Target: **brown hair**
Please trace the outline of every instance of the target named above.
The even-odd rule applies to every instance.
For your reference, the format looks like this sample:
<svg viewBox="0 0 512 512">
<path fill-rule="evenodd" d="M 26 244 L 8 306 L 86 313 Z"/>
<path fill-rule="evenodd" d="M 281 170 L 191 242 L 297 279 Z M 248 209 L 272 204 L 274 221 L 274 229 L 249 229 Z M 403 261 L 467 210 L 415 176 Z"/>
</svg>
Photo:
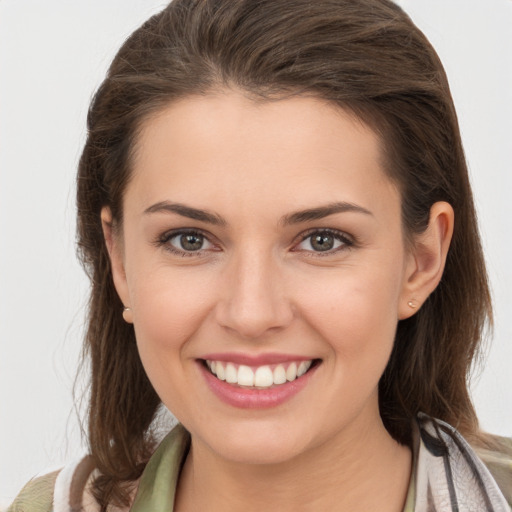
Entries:
<svg viewBox="0 0 512 512">
<path fill-rule="evenodd" d="M 114 287 L 100 220 L 101 207 L 110 206 L 115 226 L 122 227 L 122 196 L 130 177 L 131 156 L 141 123 L 176 98 L 194 94 L 206 94 L 214 88 L 233 87 L 266 101 L 304 93 L 325 99 L 354 113 L 380 135 L 383 143 L 386 171 L 401 189 L 404 230 L 409 238 L 426 228 L 432 203 L 443 199 L 455 209 L 455 230 L 442 281 L 415 316 L 399 322 L 394 349 L 380 384 L 380 411 L 387 430 L 401 443 L 410 443 L 412 419 L 421 411 L 449 422 L 470 438 L 478 435 L 477 419 L 468 393 L 467 380 L 487 320 L 491 315 L 490 298 L 470 186 L 455 112 L 444 70 L 432 46 L 401 9 L 387 0 L 176 0 L 132 34 L 119 51 L 93 101 L 88 115 L 88 138 L 78 167 L 78 250 L 92 283 L 86 347 L 93 363 L 88 429 L 91 453 L 102 476 L 95 481 L 97 499 L 105 511 L 108 503 L 127 503 L 126 484 L 139 477 L 154 447 L 150 427 L 160 402 L 145 373 L 138 355 L 133 328 L 122 320 L 122 305 Z"/>
</svg>

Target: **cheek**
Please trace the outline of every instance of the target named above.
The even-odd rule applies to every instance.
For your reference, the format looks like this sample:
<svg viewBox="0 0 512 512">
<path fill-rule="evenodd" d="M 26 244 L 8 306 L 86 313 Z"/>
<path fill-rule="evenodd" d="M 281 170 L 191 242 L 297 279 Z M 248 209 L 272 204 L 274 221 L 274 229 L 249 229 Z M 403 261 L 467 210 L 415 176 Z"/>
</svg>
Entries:
<svg viewBox="0 0 512 512">
<path fill-rule="evenodd" d="M 190 274 L 171 272 L 163 267 L 147 273 L 137 273 L 137 279 L 130 284 L 130 293 L 132 300 L 134 316 L 134 325 L 139 352 L 149 378 L 159 393 L 162 384 L 173 378 L 173 369 L 178 370 L 187 358 L 189 343 L 208 315 L 210 310 L 211 298 L 208 291 L 210 287 L 199 284 L 200 279 L 191 279 Z"/>
<path fill-rule="evenodd" d="M 316 287 L 308 289 L 308 293 L 303 293 L 303 313 L 308 322 L 327 342 L 339 361 L 357 370 L 358 363 L 377 370 L 384 367 L 392 349 L 397 323 L 397 312 L 401 281 L 398 273 L 384 271 L 381 266 L 378 271 L 358 271 L 354 269 L 325 279 L 316 283 Z"/>
<path fill-rule="evenodd" d="M 153 387 L 166 407 L 180 419 L 185 418 L 190 414 L 194 417 L 201 417 L 202 412 L 193 404 L 201 402 L 194 398 L 187 384 L 194 379 L 190 341 L 207 315 L 206 301 L 197 290 L 186 286 L 180 287 L 176 280 L 171 283 L 158 278 L 154 281 L 148 279 L 144 284 L 138 287 L 135 295 L 134 326 L 139 354 L 146 373 Z"/>
<path fill-rule="evenodd" d="M 180 345 L 182 340 L 186 340 L 200 324 L 202 319 L 208 312 L 208 308 L 211 301 L 210 292 L 212 288 L 209 284 L 210 278 L 208 272 L 193 270 L 185 267 L 172 269 L 168 265 L 160 263 L 154 264 L 150 262 L 140 263 L 132 274 L 134 278 L 129 282 L 130 292 L 134 314 L 134 322 L 140 332 L 141 338 L 158 341 L 165 344 Z"/>
</svg>

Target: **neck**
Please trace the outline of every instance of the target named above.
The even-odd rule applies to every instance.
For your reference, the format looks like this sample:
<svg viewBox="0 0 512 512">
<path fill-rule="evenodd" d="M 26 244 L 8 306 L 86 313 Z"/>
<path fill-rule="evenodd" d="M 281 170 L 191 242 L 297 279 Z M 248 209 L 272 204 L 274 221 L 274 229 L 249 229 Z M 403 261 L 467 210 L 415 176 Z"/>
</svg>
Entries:
<svg viewBox="0 0 512 512">
<path fill-rule="evenodd" d="M 227 512 L 239 510 L 246 512 L 265 510 L 271 512 L 300 512 L 324 510 L 357 512 L 371 510 L 383 512 L 402 512 L 405 500 L 411 472 L 411 454 L 409 449 L 396 443 L 386 431 L 378 415 L 371 423 L 365 418 L 355 422 L 329 441 L 295 457 L 288 461 L 276 464 L 243 464 L 224 459 L 199 441 L 192 438 L 191 448 L 180 477 L 175 507 L 175 512 L 186 512 L 192 510 L 207 510 L 211 512 Z"/>
</svg>

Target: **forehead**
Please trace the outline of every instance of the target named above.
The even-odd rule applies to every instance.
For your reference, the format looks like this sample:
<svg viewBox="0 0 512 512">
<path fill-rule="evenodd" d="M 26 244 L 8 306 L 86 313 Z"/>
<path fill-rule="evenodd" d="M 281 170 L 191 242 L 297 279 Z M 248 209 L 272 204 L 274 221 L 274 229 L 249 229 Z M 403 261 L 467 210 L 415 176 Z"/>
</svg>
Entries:
<svg viewBox="0 0 512 512">
<path fill-rule="evenodd" d="M 396 193 L 395 187 L 383 171 L 380 139 L 370 128 L 350 113 L 334 105 L 313 97 L 297 97 L 274 101 L 253 101 L 239 92 L 225 91 L 217 94 L 188 97 L 172 103 L 144 123 L 138 137 L 133 168 L 134 175 L 126 195 L 136 193 L 140 203 L 159 200 L 167 200 L 170 193 L 174 201 L 194 201 L 206 203 L 213 200 L 225 200 L 225 205 L 236 203 L 240 197 L 245 209 L 259 200 L 260 205 L 281 205 L 283 209 L 308 206 L 312 203 L 354 200 L 368 204 L 381 201 L 384 193 Z"/>
</svg>

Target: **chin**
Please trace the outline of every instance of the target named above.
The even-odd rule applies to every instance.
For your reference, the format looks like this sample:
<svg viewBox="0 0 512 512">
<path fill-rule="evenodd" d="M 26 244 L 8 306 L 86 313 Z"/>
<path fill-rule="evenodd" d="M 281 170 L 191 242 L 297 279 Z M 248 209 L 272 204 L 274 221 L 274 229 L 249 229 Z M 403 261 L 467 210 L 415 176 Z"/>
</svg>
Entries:
<svg viewBox="0 0 512 512">
<path fill-rule="evenodd" d="M 269 441 L 271 442 L 261 440 L 260 442 L 253 440 L 250 443 L 246 441 L 239 443 L 231 443 L 227 446 L 218 446 L 219 455 L 228 460 L 235 463 L 251 465 L 276 465 L 286 463 L 301 454 L 303 450 L 296 446 L 288 443 Z"/>
<path fill-rule="evenodd" d="M 284 463 L 296 457 L 308 449 L 310 442 L 309 436 L 305 436 L 298 432 L 294 435 L 289 429 L 279 428 L 274 425 L 262 425 L 258 422 L 253 422 L 251 426 L 231 427 L 228 432 L 221 428 L 218 433 L 210 431 L 204 439 L 212 451 L 223 458 L 230 461 L 243 464 L 272 465 Z"/>
</svg>

